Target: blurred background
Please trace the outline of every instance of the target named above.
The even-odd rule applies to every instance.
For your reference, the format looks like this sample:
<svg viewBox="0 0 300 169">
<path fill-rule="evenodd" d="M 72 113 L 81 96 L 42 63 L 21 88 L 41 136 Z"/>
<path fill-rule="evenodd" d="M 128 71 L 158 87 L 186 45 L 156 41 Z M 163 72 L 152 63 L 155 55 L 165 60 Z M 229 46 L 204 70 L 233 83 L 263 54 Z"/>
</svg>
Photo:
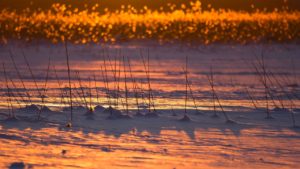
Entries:
<svg viewBox="0 0 300 169">
<path fill-rule="evenodd" d="M 163 10 L 168 10 L 171 3 L 177 5 L 173 8 L 179 8 L 182 3 L 188 5 L 192 0 L 72 0 L 29 0 L 0 0 L 0 9 L 6 8 L 20 10 L 28 8 L 34 8 L 49 9 L 53 3 L 60 3 L 69 4 L 77 8 L 82 9 L 88 6 L 92 6 L 97 3 L 100 5 L 100 10 L 107 8 L 110 10 L 114 10 L 119 9 L 123 5 L 131 5 L 137 9 L 141 9 L 145 6 L 153 10 L 157 10 L 161 7 L 163 7 Z M 300 0 L 201 0 L 203 10 L 211 8 L 218 9 L 224 9 L 241 10 L 250 12 L 257 9 L 271 11 L 275 9 L 275 8 L 280 9 L 283 7 L 287 7 L 291 10 L 300 10 Z"/>
</svg>

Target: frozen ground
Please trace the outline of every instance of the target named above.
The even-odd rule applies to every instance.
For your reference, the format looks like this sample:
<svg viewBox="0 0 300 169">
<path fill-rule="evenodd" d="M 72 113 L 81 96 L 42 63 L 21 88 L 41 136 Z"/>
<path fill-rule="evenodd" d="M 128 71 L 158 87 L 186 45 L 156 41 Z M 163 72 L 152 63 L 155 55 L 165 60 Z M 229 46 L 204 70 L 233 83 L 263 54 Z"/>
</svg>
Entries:
<svg viewBox="0 0 300 169">
<path fill-rule="evenodd" d="M 150 42 L 130 42 L 112 45 L 69 45 L 71 73 L 73 87 L 80 93 L 80 87 L 78 82 L 77 73 L 80 73 L 83 88 L 89 88 L 89 79 L 92 79 L 92 97 L 94 104 L 100 103 L 107 105 L 105 83 L 104 85 L 100 65 L 104 70 L 104 57 L 106 60 L 106 66 L 108 79 L 110 87 L 110 91 L 114 90 L 114 71 L 115 63 L 123 65 L 122 60 L 122 55 L 130 59 L 132 70 L 132 75 L 138 83 L 138 87 L 142 88 L 145 93 L 147 90 L 147 78 L 145 74 L 141 56 L 147 57 L 147 52 L 149 49 L 150 59 L 151 85 L 157 108 L 164 109 L 179 108 L 183 108 L 184 105 L 182 101 L 185 95 L 185 77 L 183 71 L 185 64 L 185 56 L 188 56 L 188 61 L 189 81 L 192 86 L 193 94 L 200 109 L 210 109 L 212 96 L 211 90 L 206 76 L 210 74 L 210 66 L 213 69 L 215 82 L 215 89 L 219 96 L 224 108 L 253 107 L 245 88 L 247 88 L 254 99 L 258 101 L 257 107 L 264 107 L 264 88 L 252 63 L 258 64 L 257 60 L 261 58 L 262 52 L 265 58 L 266 69 L 274 75 L 282 86 L 282 88 L 275 84 L 272 88 L 273 95 L 283 100 L 287 100 L 286 93 L 282 91 L 291 92 L 299 98 L 300 92 L 300 85 L 294 86 L 294 84 L 299 84 L 300 65 L 300 49 L 297 44 L 224 45 L 218 44 L 205 46 L 189 47 L 178 44 L 160 45 Z M 49 57 L 51 60 L 45 100 L 47 106 L 54 108 L 61 105 L 60 99 L 61 95 L 59 88 L 68 86 L 66 64 L 65 49 L 63 44 L 59 44 L 53 45 L 45 42 L 25 44 L 18 42 L 12 42 L 7 45 L 1 46 L 0 51 L 0 58 L 1 62 L 5 63 L 9 78 L 14 82 L 19 93 L 25 95 L 21 82 L 11 61 L 9 54 L 9 49 L 11 50 L 26 87 L 32 98 L 33 103 L 40 104 L 41 100 L 39 97 L 37 90 L 42 91 L 44 88 Z M 2 77 L 0 95 L 5 96 L 0 98 L 1 102 L 0 106 L 6 108 L 7 96 L 3 72 Z M 26 55 L 36 80 L 39 88 L 37 89 L 25 63 L 22 52 Z M 135 108 L 134 94 L 129 89 L 129 107 Z M 126 67 L 128 88 L 132 89 L 132 80 L 128 66 Z M 122 73 L 120 87 L 124 93 L 124 78 Z M 96 96 L 94 88 L 96 89 L 100 97 L 100 101 L 96 101 Z M 54 70 L 54 66 L 61 84 L 59 87 Z M 193 101 L 189 99 L 188 107 L 194 108 Z M 296 107 L 300 107 L 299 99 L 295 99 Z M 94 74 L 96 78 L 96 87 L 94 87 Z M 12 104 L 18 106 L 14 99 Z M 84 90 L 87 95 L 89 90 Z M 81 98 L 75 98 L 78 102 Z M 109 55 L 110 61 L 107 60 Z"/>
<path fill-rule="evenodd" d="M 290 92 L 299 97 L 299 86 L 289 87 L 289 84 L 297 83 L 299 78 L 300 48 L 295 44 L 284 45 L 217 45 L 194 47 L 186 47 L 178 45 L 168 45 L 162 46 L 152 44 L 130 43 L 126 44 L 101 46 L 88 45 L 84 46 L 69 46 L 71 61 L 71 69 L 80 71 L 84 83 L 88 87 L 88 79 L 93 73 L 100 76 L 99 65 L 103 64 L 102 49 L 109 50 L 112 59 L 121 50 L 122 54 L 131 59 L 134 77 L 145 83 L 146 80 L 140 58 L 140 48 L 145 55 L 148 48 L 150 52 L 150 63 L 154 100 L 159 113 L 159 118 L 134 117 L 136 109 L 133 96 L 129 94 L 129 106 L 132 111 L 130 119 L 107 119 L 109 114 L 98 111 L 89 116 L 85 116 L 85 110 L 75 111 L 71 128 L 65 127 L 70 116 L 68 111 L 62 111 L 62 107 L 67 105 L 59 103 L 58 85 L 52 72 L 48 85 L 46 103 L 53 111 L 42 112 L 42 121 L 36 121 L 36 112 L 32 110 L 18 110 L 19 105 L 13 100 L 14 109 L 18 120 L 6 120 L 7 110 L 7 95 L 5 85 L 2 79 L 1 85 L 0 138 L 0 168 L 11 168 L 24 166 L 30 168 L 178 168 L 298 168 L 300 155 L 300 129 L 292 126 L 291 113 L 283 110 L 270 112 L 275 119 L 265 119 L 266 115 L 265 110 L 255 110 L 245 92 L 245 88 L 249 88 L 259 108 L 264 108 L 263 88 L 257 79 L 257 75 L 251 66 L 251 62 L 260 56 L 262 49 L 266 57 L 268 70 L 272 70 L 285 86 L 286 91 Z M 24 62 L 21 53 L 21 48 L 27 56 L 39 84 L 43 87 L 45 77 L 48 57 L 51 56 L 52 63 L 59 73 L 59 79 L 66 85 L 66 71 L 64 49 L 61 44 L 51 45 L 46 43 L 25 45 L 18 43 L 12 43 L 7 46 L 1 46 L 0 50 L 1 60 L 7 65 L 8 75 L 16 84 L 20 83 L 9 57 L 7 49 L 11 48 L 35 104 L 41 103 Z M 197 114 L 194 108 L 193 101 L 189 97 L 188 108 L 189 122 L 177 121 L 183 117 L 184 93 L 185 85 L 182 70 L 186 54 L 189 58 L 189 77 L 199 110 L 203 110 L 203 114 Z M 206 77 L 211 66 L 215 69 L 216 89 L 222 103 L 229 117 L 237 123 L 226 123 L 222 113 L 218 112 L 219 118 L 213 118 L 211 94 Z M 107 101 L 103 83 L 100 77 L 97 82 L 97 90 L 100 96 L 100 101 L 96 101 L 94 93 L 92 100 L 93 105 L 101 104 L 107 107 Z M 299 100 L 295 96 L 293 100 L 296 125 L 300 126 Z M 274 93 L 284 100 L 288 108 L 289 102 L 280 89 L 274 88 Z M 79 101 L 75 102 L 75 106 L 80 105 Z M 78 83 L 74 77 L 73 84 Z M 21 89 L 12 88 L 14 92 Z M 141 88 L 147 88 L 145 84 Z"/>
<path fill-rule="evenodd" d="M 44 120 L 37 122 L 28 117 L 28 112 L 18 112 L 19 120 L 13 121 L 1 120 L 0 141 L 1 148 L 0 157 L 0 168 L 6 168 L 17 162 L 24 162 L 25 166 L 36 168 L 100 168 L 132 168 L 136 167 L 143 168 L 268 168 L 299 168 L 300 146 L 300 129 L 291 127 L 290 116 L 285 112 L 273 112 L 274 119 L 264 119 L 265 113 L 252 111 L 246 113 L 230 112 L 229 116 L 237 122 L 237 124 L 227 124 L 220 113 L 220 118 L 212 118 L 213 112 L 206 112 L 202 115 L 195 115 L 193 110 L 188 112 L 192 121 L 188 122 L 177 121 L 183 116 L 180 110 L 175 111 L 179 115 L 174 117 L 170 111 L 162 110 L 159 118 L 134 117 L 130 119 L 107 120 L 108 114 L 96 112 L 92 118 L 86 116 L 84 112 L 76 112 L 72 129 L 65 127 L 66 112 L 52 112 L 44 113 Z M 299 123 L 300 116 L 298 112 L 295 117 Z"/>
</svg>

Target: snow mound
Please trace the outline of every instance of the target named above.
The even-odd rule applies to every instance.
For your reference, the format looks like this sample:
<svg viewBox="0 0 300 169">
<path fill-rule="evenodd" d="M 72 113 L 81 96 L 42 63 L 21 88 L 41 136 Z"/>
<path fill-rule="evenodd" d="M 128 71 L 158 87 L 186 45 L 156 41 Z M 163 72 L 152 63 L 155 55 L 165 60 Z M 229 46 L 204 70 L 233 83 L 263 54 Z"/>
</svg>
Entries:
<svg viewBox="0 0 300 169">
<path fill-rule="evenodd" d="M 138 117 L 144 117 L 145 115 L 140 112 L 136 112 L 135 116 Z"/>
<path fill-rule="evenodd" d="M 276 119 L 272 116 L 267 116 L 263 119 L 270 120 Z"/>
<path fill-rule="evenodd" d="M 75 111 L 86 111 L 86 108 L 83 106 L 73 106 L 72 109 Z M 70 111 L 71 110 L 71 107 L 65 107 L 64 106 L 63 111 Z"/>
<path fill-rule="evenodd" d="M 94 112 L 94 109 L 91 108 L 87 111 L 86 111 L 84 115 L 86 116 L 86 119 L 90 120 L 94 120 L 94 114 L 95 116 Z"/>
<path fill-rule="evenodd" d="M 157 112 L 149 112 L 144 115 L 146 118 L 158 118 L 159 116 Z"/>
<path fill-rule="evenodd" d="M 41 109 L 42 112 L 53 112 L 49 107 L 45 106 L 44 105 Z"/>
<path fill-rule="evenodd" d="M 101 106 L 102 105 L 98 105 L 93 109 L 97 112 L 101 112 L 105 110 L 105 107 Z"/>
<path fill-rule="evenodd" d="M 14 116 L 10 116 L 5 120 L 8 121 L 13 121 L 11 122 L 15 121 L 18 121 L 18 118 Z"/>
<path fill-rule="evenodd" d="M 295 112 L 300 112 L 300 108 L 296 108 L 292 110 Z"/>
<path fill-rule="evenodd" d="M 109 117 L 108 115 L 107 119 L 128 119 L 132 118 L 128 115 L 124 115 L 120 110 L 115 109 L 110 106 L 110 107 L 104 110 L 103 112 L 108 113 L 109 113 Z"/>
<path fill-rule="evenodd" d="M 201 111 L 197 110 L 195 113 L 195 115 L 203 115 L 205 114 Z"/>
<path fill-rule="evenodd" d="M 226 124 L 237 124 L 237 122 L 233 120 L 229 119 L 227 121 L 226 119 Z"/>
<path fill-rule="evenodd" d="M 215 113 L 209 117 L 213 118 L 220 118 L 220 116 L 216 113 Z"/>
<path fill-rule="evenodd" d="M 187 122 L 191 121 L 190 117 L 186 115 L 184 115 L 184 117 L 178 120 L 183 122 Z"/>
<path fill-rule="evenodd" d="M 93 108 L 89 108 L 85 113 L 84 115 L 89 116 L 90 115 L 94 115 L 94 109 Z"/>
<path fill-rule="evenodd" d="M 27 105 L 23 108 L 21 108 L 18 110 L 29 112 L 36 112 L 40 111 L 40 110 L 39 106 L 38 106 L 34 104 L 30 104 L 32 105 Z"/>
<path fill-rule="evenodd" d="M 272 111 L 277 112 L 289 112 L 289 109 L 285 108 L 274 107 L 276 108 L 272 109 Z"/>
<path fill-rule="evenodd" d="M 104 109 L 102 112 L 105 113 L 110 113 L 118 109 L 115 109 L 110 106 L 109 107 Z"/>
</svg>

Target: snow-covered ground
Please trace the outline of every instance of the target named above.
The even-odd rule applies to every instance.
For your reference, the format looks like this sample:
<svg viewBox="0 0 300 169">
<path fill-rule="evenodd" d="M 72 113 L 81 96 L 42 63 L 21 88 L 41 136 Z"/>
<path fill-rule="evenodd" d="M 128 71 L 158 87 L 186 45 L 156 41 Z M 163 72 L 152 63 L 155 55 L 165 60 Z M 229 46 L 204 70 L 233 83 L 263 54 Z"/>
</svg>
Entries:
<svg viewBox="0 0 300 169">
<path fill-rule="evenodd" d="M 213 112 L 206 112 L 202 115 L 195 115 L 193 111 L 189 111 L 190 122 L 178 121 L 183 115 L 182 110 L 176 110 L 177 117 L 171 111 L 161 110 L 158 118 L 132 117 L 132 119 L 121 119 L 111 120 L 107 119 L 108 113 L 95 112 L 92 118 L 79 111 L 75 113 L 74 120 L 72 128 L 67 128 L 65 120 L 68 112 L 52 112 L 44 113 L 42 121 L 35 121 L 28 117 L 28 112 L 18 113 L 20 120 L 14 121 L 1 120 L 0 141 L 1 148 L 0 157 L 0 167 L 5 168 L 17 162 L 23 162 L 26 166 L 36 168 L 131 168 L 135 167 L 142 168 L 266 168 L 295 168 L 299 167 L 300 147 L 300 129 L 291 127 L 290 117 L 287 113 L 281 112 L 273 113 L 274 119 L 265 119 L 265 113 L 252 111 L 247 113 L 233 112 L 227 113 L 237 124 L 227 124 L 221 114 L 219 118 L 212 118 Z M 297 112 L 296 118 L 299 123 L 300 116 Z"/>
<path fill-rule="evenodd" d="M 97 102 L 95 93 L 94 74 L 96 78 L 96 86 L 101 104 L 107 102 L 105 86 L 101 69 L 104 71 L 104 57 L 106 60 L 107 78 L 109 82 L 109 91 L 114 90 L 115 85 L 114 80 L 115 62 L 118 68 L 120 61 L 121 63 L 120 89 L 124 92 L 124 79 L 122 57 L 129 58 L 131 63 L 132 75 L 138 86 L 147 92 L 147 78 L 141 57 L 141 54 L 146 60 L 149 50 L 150 62 L 151 85 L 157 108 L 163 109 L 178 108 L 183 108 L 184 105 L 182 101 L 185 95 L 185 75 L 183 72 L 185 65 L 185 57 L 188 57 L 189 82 L 193 91 L 193 94 L 200 109 L 210 109 L 211 105 L 212 93 L 207 77 L 210 73 L 210 67 L 214 73 L 215 89 L 224 107 L 253 107 L 246 91 L 247 87 L 253 98 L 259 102 L 257 107 L 264 107 L 264 88 L 254 67 L 253 64 L 257 66 L 262 54 L 264 55 L 266 68 L 268 72 L 272 73 L 286 91 L 292 92 L 299 97 L 300 93 L 299 86 L 292 86 L 299 83 L 300 66 L 298 66 L 300 62 L 300 49 L 297 44 L 273 44 L 226 45 L 218 44 L 205 46 L 189 47 L 178 44 L 160 45 L 154 42 L 129 42 L 113 45 L 68 45 L 70 58 L 72 85 L 80 93 L 78 78 L 78 72 L 82 83 L 81 87 L 89 88 L 89 79 L 91 79 L 92 96 L 93 102 Z M 25 95 L 19 78 L 10 58 L 9 50 L 11 50 L 26 87 L 32 97 L 34 104 L 40 104 L 41 100 L 33 79 L 25 63 L 22 52 L 26 56 L 32 70 L 40 92 L 44 89 L 49 57 L 51 58 L 45 103 L 51 107 L 60 106 L 61 91 L 57 88 L 68 87 L 68 81 L 65 50 L 63 43 L 54 45 L 46 42 L 25 44 L 18 42 L 13 42 L 0 47 L 0 60 L 4 63 L 7 70 L 7 75 L 15 84 L 19 88 L 19 92 Z M 126 68 L 127 76 L 127 82 L 129 90 L 129 106 L 135 109 L 135 104 L 131 77 L 128 64 Z M 273 78 L 274 87 L 272 89 L 274 95 L 278 95 L 283 101 L 287 99 L 281 87 L 280 88 Z M 1 89 L 0 94 L 6 96 L 6 87 L 3 72 L 2 74 Z M 194 108 L 193 100 L 189 99 L 188 107 Z M 300 108 L 300 105 L 297 98 L 294 103 Z M 1 107 L 6 108 L 7 104 L 2 101 Z M 56 74 L 61 84 L 59 86 L 57 81 Z M 6 97 L 0 99 L 7 101 Z M 89 94 L 89 89 L 84 91 Z M 80 97 L 75 99 L 80 102 Z M 56 75 L 53 67 L 55 65 Z M 13 88 L 13 84 L 9 85 Z M 14 105 L 17 105 L 14 100 Z"/>
<path fill-rule="evenodd" d="M 108 119 L 109 113 L 97 110 L 92 114 L 87 114 L 85 109 L 74 109 L 72 127 L 66 126 L 70 118 L 70 113 L 69 109 L 62 109 L 69 104 L 61 103 L 60 92 L 53 70 L 54 64 L 63 87 L 68 85 L 67 80 L 65 49 L 61 43 L 56 45 L 45 43 L 37 44 L 25 44 L 14 42 L 0 48 L 1 59 L 7 70 L 7 75 L 19 88 L 16 88 L 9 82 L 11 93 L 26 95 L 25 91 L 20 89 L 21 83 L 9 57 L 10 48 L 34 104 L 41 104 L 38 90 L 43 91 L 48 61 L 51 56 L 51 69 L 48 81 L 45 102 L 53 111 L 41 111 L 41 120 L 36 120 L 38 111 L 31 109 L 20 109 L 26 102 L 17 103 L 17 96 L 10 99 L 18 120 L 7 120 L 7 105 L 8 93 L 3 74 L 1 84 L 0 137 L 0 168 L 12 168 L 16 167 L 35 168 L 220 168 L 299 168 L 300 148 L 300 129 L 293 126 L 291 115 L 295 116 L 296 125 L 300 126 L 299 97 L 299 80 L 300 48 L 294 44 L 250 45 L 216 45 L 193 47 L 189 47 L 178 45 L 160 45 L 140 42 L 101 46 L 95 45 L 69 45 L 73 88 L 79 87 L 76 77 L 76 70 L 80 73 L 88 102 L 95 106 L 100 104 L 107 108 L 110 100 L 106 96 L 107 90 L 101 76 L 100 65 L 104 65 L 103 54 L 110 53 L 111 64 L 107 65 L 110 90 L 114 91 L 113 72 L 114 59 L 122 62 L 122 55 L 130 59 L 133 76 L 147 95 L 147 81 L 140 55 L 146 56 L 149 49 L 152 93 L 158 117 L 135 117 L 136 107 L 131 78 L 128 72 L 128 100 L 130 112 L 126 118 Z M 275 104 L 279 105 L 283 104 L 288 110 L 292 106 L 293 112 L 281 109 L 271 111 L 272 119 L 266 119 L 264 88 L 259 81 L 259 77 L 251 63 L 256 62 L 263 52 L 265 56 L 266 68 L 276 76 L 282 86 L 275 84 L 272 88 L 272 94 Z M 217 102 L 217 111 L 218 117 L 213 117 L 213 107 L 212 94 L 207 78 L 210 73 L 210 68 L 214 69 L 215 89 L 222 105 L 229 117 L 235 123 L 227 123 Z M 185 76 L 183 72 L 185 65 L 185 56 L 188 56 L 188 73 L 193 95 L 189 93 L 187 105 L 187 114 L 192 121 L 180 121 L 184 114 L 185 82 Z M 22 50 L 29 61 L 39 88 L 37 89 L 23 59 Z M 121 79 L 121 95 L 119 108 L 125 115 L 124 98 L 124 79 Z M 89 95 L 89 80 L 96 75 L 96 85 L 93 89 L 92 95 Z M 83 106 L 82 99 L 78 96 L 74 98 L 74 106 Z M 252 97 L 259 109 L 255 109 L 252 101 L 247 94 L 246 89 L 250 91 Z M 140 95 L 140 104 L 147 104 L 147 100 Z M 274 104 L 269 99 L 270 108 L 274 109 Z M 195 110 L 194 100 L 191 98 L 195 98 L 196 106 L 199 111 Z M 95 90 L 100 95 L 97 100 Z M 148 110 L 142 110 L 145 115 Z M 127 64 L 126 71 L 130 70 Z"/>
</svg>

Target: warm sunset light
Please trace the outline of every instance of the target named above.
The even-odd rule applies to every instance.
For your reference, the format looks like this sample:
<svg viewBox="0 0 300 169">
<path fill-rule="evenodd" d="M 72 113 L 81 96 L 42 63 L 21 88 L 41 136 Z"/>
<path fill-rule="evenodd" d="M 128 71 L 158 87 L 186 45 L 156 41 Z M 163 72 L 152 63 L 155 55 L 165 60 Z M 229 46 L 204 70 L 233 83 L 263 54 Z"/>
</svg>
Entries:
<svg viewBox="0 0 300 169">
<path fill-rule="evenodd" d="M 182 41 L 186 43 L 203 43 L 205 44 L 217 42 L 235 43 L 264 42 L 276 41 L 283 42 L 290 42 L 300 37 L 300 13 L 297 11 L 290 12 L 285 9 L 280 11 L 277 9 L 271 12 L 267 12 L 258 10 L 250 13 L 241 11 L 223 10 L 224 9 L 216 10 L 212 8 L 208 10 L 202 10 L 202 6 L 200 1 L 191 2 L 188 6 L 182 4 L 178 10 L 170 4 L 169 11 L 152 10 L 145 6 L 141 9 L 136 9 L 131 5 L 126 6 L 122 5 L 120 10 L 111 11 L 106 7 L 103 12 L 99 12 L 99 5 L 97 4 L 87 9 L 80 10 L 69 5 L 57 3 L 52 5 L 50 9 L 45 11 L 41 10 L 28 10 L 18 11 L 4 10 L 0 13 L 2 29 L 0 34 L 4 43 L 11 38 L 23 39 L 29 41 L 39 38 L 49 39 L 53 42 L 61 42 L 65 37 L 69 40 L 75 43 L 97 43 L 136 40 L 151 39 L 157 40 L 161 42 L 173 42 Z"/>
<path fill-rule="evenodd" d="M 300 3 L 296 0 L 254 0 L 250 1 L 234 0 L 155 0 L 151 1 L 133 0 L 86 0 L 76 1 L 54 0 L 32 0 L 26 3 L 21 0 L 0 1 L 0 58 L 1 62 L 0 101 L 0 168 L 16 169 L 43 168 L 79 168 L 86 169 L 111 168 L 214 169 L 243 168 L 247 169 L 258 168 L 277 169 L 298 168 L 300 155 L 300 87 L 299 82 L 300 66 Z"/>
</svg>

